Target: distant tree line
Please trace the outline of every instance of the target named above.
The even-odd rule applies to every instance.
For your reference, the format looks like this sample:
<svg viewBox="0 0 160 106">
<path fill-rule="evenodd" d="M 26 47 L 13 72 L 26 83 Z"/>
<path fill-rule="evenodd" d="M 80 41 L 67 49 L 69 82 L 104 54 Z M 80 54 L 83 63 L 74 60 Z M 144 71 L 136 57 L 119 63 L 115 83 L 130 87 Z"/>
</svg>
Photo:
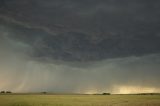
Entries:
<svg viewBox="0 0 160 106">
<path fill-rule="evenodd" d="M 102 95 L 111 95 L 111 93 L 102 93 Z"/>
<path fill-rule="evenodd" d="M 160 95 L 160 93 L 138 93 L 140 94 L 136 94 L 139 95 Z"/>
<path fill-rule="evenodd" d="M 1 91 L 0 93 L 3 94 L 9 94 L 13 92 L 9 91 Z"/>
<path fill-rule="evenodd" d="M 47 92 L 43 91 L 45 92 L 40 92 L 43 94 L 47 94 Z"/>
<path fill-rule="evenodd" d="M 102 93 L 100 94 L 92 94 L 95 95 L 111 95 L 111 93 Z"/>
</svg>

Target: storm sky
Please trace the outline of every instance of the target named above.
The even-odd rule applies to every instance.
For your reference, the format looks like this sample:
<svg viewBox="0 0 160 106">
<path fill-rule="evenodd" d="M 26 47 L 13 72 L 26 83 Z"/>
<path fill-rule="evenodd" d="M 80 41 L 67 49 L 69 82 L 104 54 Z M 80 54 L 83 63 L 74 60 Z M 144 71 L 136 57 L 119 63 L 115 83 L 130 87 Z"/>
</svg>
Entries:
<svg viewBox="0 0 160 106">
<path fill-rule="evenodd" d="M 10 90 L 14 92 L 40 92 L 45 91 L 49 92 L 74 93 L 100 93 L 104 92 L 121 93 L 160 92 L 160 13 L 160 0 L 79 0 L 0 0 L 0 90 Z"/>
</svg>

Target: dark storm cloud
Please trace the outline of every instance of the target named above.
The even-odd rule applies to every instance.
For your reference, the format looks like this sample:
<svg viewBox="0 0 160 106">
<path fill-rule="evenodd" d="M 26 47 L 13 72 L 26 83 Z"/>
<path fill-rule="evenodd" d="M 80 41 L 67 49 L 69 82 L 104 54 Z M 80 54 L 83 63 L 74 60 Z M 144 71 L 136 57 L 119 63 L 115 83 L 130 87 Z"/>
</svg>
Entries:
<svg viewBox="0 0 160 106">
<path fill-rule="evenodd" d="M 160 17 L 159 6 L 160 2 L 157 0 L 153 1 L 145 0 L 133 0 L 128 1 L 124 0 L 123 1 L 111 0 L 92 0 L 94 1 L 86 0 L 77 1 L 73 0 L 44 0 L 6 0 L 8 1 L 1 0 L 1 17 L 9 17 L 9 20 L 12 20 L 11 24 L 19 24 L 12 27 L 16 30 L 24 34 L 16 35 L 13 37 L 23 41 L 29 36 L 30 41 L 25 41 L 26 43 L 30 42 L 32 43 L 38 40 L 38 44 L 35 45 L 35 55 L 42 57 L 50 56 L 56 59 L 69 60 L 98 60 L 106 58 L 120 57 L 134 55 L 142 55 L 152 53 L 156 53 L 160 51 L 159 47 L 160 45 L 159 40 L 160 42 L 160 33 L 159 29 L 160 25 Z M 36 47 L 43 44 L 43 47 Z M 29 29 L 25 28 L 29 26 Z M 23 28 L 23 30 L 20 29 Z"/>
<path fill-rule="evenodd" d="M 118 90 L 114 91 L 114 87 L 132 86 L 149 87 L 157 89 L 159 90 L 152 89 L 152 92 L 159 92 L 160 87 L 159 83 L 160 45 L 160 30 L 159 32 L 160 24 L 160 1 L 158 0 L 150 1 L 152 0 L 0 0 L 0 73 L 0 82 L 1 86 L 0 89 L 10 89 L 16 91 L 42 91 L 69 92 L 88 92 L 93 91 L 100 92 L 104 91 L 105 92 L 109 91 L 115 93 L 122 93 Z"/>
<path fill-rule="evenodd" d="M 160 45 L 159 40 L 160 42 L 160 33 L 159 29 L 160 25 L 160 15 L 159 11 L 160 9 L 158 5 L 160 2 L 156 0 L 151 2 L 152 1 L 140 0 L 141 1 L 133 0 L 127 1 L 125 0 L 121 1 L 109 0 L 101 1 L 93 0 L 94 1 L 86 0 L 79 1 L 67 0 L 61 0 L 63 1 L 55 0 L 11 0 L 5 1 L 1 0 L 1 16 L 9 17 L 9 20 L 12 20 L 11 24 L 19 24 L 17 25 L 13 26 L 15 30 L 19 30 L 20 34 L 13 37 L 23 41 L 29 36 L 30 41 L 32 44 L 36 40 L 38 44 L 35 45 L 35 55 L 41 57 L 45 57 L 49 56 L 55 58 L 65 60 L 98 60 L 106 58 L 121 57 L 125 56 L 138 55 L 142 55 L 152 53 L 156 53 L 160 51 L 159 47 Z M 43 47 L 36 47 L 43 44 Z M 21 27 L 24 30 L 20 30 Z M 28 41 L 24 42 L 28 43 Z"/>
</svg>

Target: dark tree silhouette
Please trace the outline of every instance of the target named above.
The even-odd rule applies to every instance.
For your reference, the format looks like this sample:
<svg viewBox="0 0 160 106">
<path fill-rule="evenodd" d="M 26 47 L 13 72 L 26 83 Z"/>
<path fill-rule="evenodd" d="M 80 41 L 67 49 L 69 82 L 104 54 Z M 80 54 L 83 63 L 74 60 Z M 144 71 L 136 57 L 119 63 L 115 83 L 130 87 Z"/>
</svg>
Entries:
<svg viewBox="0 0 160 106">
<path fill-rule="evenodd" d="M 109 93 L 104 93 L 101 95 L 112 95 Z"/>
<path fill-rule="evenodd" d="M 1 91 L 0 93 L 5 93 L 5 91 Z"/>
<path fill-rule="evenodd" d="M 10 91 L 6 91 L 6 93 L 13 93 Z"/>
</svg>

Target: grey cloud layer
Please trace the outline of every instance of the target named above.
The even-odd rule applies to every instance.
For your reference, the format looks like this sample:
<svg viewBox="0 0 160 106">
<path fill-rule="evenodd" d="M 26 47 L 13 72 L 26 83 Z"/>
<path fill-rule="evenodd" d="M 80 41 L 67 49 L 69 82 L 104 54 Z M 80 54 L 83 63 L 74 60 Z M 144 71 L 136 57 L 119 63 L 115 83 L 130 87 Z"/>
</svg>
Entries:
<svg viewBox="0 0 160 106">
<path fill-rule="evenodd" d="M 134 55 L 137 56 L 145 55 L 146 54 L 159 53 L 160 49 L 159 50 L 160 45 L 159 40 L 160 42 L 160 37 L 158 33 L 155 34 L 149 33 L 136 34 L 132 36 L 127 35 L 125 36 L 114 35 L 114 36 L 109 35 L 99 36 L 90 35 L 80 32 L 76 32 L 54 33 L 49 33 L 42 28 L 40 28 L 36 26 L 32 26 L 21 23 L 16 22 L 18 21 L 12 21 L 14 20 L 7 21 L 2 18 L 1 23 L 1 28 L 2 32 L 8 34 L 6 35 L 2 35 L 7 37 L 9 41 L 10 40 L 16 42 L 20 42 L 19 45 L 20 47 L 21 43 L 23 47 L 25 45 L 32 46 L 32 49 L 28 51 L 33 58 L 39 58 L 48 59 L 46 58 L 68 61 L 88 61 L 105 59 L 110 58 L 125 57 Z"/>
<path fill-rule="evenodd" d="M 134 86 L 151 87 L 159 89 L 160 87 L 159 83 L 160 55 L 160 30 L 159 32 L 160 24 L 160 1 L 158 0 L 151 1 L 151 0 L 77 0 L 0 0 L 0 74 L 0 83 L 1 85 L 0 90 L 5 89 L 10 89 L 14 91 L 42 91 L 65 92 L 86 92 L 93 89 L 100 92 L 113 92 L 120 93 L 117 91 L 113 91 L 114 86 Z"/>
<path fill-rule="evenodd" d="M 18 38 L 20 40 L 24 40 L 28 35 L 31 43 L 36 42 L 33 39 L 39 40 L 37 45 L 43 45 L 43 47 L 34 47 L 40 51 L 34 53 L 41 57 L 50 56 L 54 58 L 65 60 L 74 60 L 78 61 L 89 60 L 99 60 L 105 58 L 121 57 L 126 56 L 137 55 L 141 55 L 159 52 L 160 40 L 160 33 L 159 28 L 160 22 L 159 17 L 160 19 L 159 6 L 160 2 L 156 0 L 152 2 L 148 0 L 133 0 L 128 1 L 126 0 L 121 1 L 111 0 L 96 0 L 92 1 L 88 0 L 83 1 L 61 0 L 63 1 L 53 0 L 9 0 L 7 1 L 1 0 L 1 4 L 2 4 L 0 9 L 1 13 L 2 18 L 10 17 L 8 18 L 15 24 L 23 25 L 21 26 L 13 25 L 11 26 L 21 34 L 15 34 L 14 38 Z M 45 53 L 41 53 L 45 50 Z"/>
<path fill-rule="evenodd" d="M 158 5 L 160 2 L 156 0 L 157 1 L 140 1 L 134 0 L 128 1 L 124 0 L 120 2 L 115 0 L 97 0 L 91 1 L 87 0 L 83 1 L 74 1 L 70 0 L 66 1 L 64 0 L 60 1 L 54 0 L 9 0 L 7 1 L 1 0 L 1 6 L 0 10 L 2 16 L 10 17 L 11 20 L 15 20 L 15 24 L 21 24 L 22 26 L 13 25 L 14 29 L 19 31 L 24 34 L 17 35 L 13 38 L 23 38 L 19 40 L 24 40 L 25 36 L 30 36 L 30 39 L 40 39 L 38 45 L 44 44 L 36 54 L 46 58 L 47 55 L 51 55 L 55 58 L 66 60 L 100 60 L 98 59 L 136 55 L 140 55 L 159 52 L 159 42 L 160 38 L 159 25 L 160 21 L 159 20 L 160 16 L 159 11 L 160 9 Z M 25 26 L 32 29 L 25 29 Z M 23 26 L 23 30 L 19 29 Z M 42 53 L 45 49 L 46 53 Z M 36 42 L 31 40 L 30 42 Z"/>
</svg>

